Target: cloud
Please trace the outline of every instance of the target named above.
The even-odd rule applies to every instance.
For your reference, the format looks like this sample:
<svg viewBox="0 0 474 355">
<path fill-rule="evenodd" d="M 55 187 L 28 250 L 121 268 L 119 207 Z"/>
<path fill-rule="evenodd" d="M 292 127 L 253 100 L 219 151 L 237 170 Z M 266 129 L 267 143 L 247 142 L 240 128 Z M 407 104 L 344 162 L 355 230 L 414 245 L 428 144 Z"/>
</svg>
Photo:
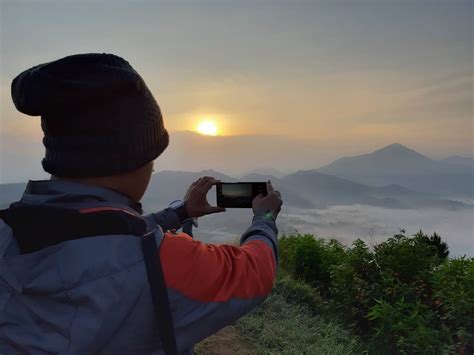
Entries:
<svg viewBox="0 0 474 355">
<path fill-rule="evenodd" d="M 452 257 L 466 254 L 472 257 L 474 256 L 474 210 L 466 210 L 450 211 L 437 209 L 400 210 L 358 205 L 345 205 L 343 206 L 335 206 L 325 209 L 301 209 L 284 207 L 278 218 L 277 223 L 280 235 L 293 233 L 297 231 L 304 234 L 308 233 L 325 239 L 334 238 L 347 245 L 359 238 L 367 242 L 371 247 L 398 233 L 402 229 L 406 230 L 406 235 L 412 235 L 420 230 L 427 234 L 437 233 L 448 243 Z M 199 228 L 195 229 L 195 238 L 206 242 L 217 243 L 235 243 L 251 222 L 252 214 L 250 210 L 229 209 L 224 213 L 210 215 L 199 219 Z"/>
<path fill-rule="evenodd" d="M 288 209 L 279 222 L 282 226 L 282 232 L 291 232 L 296 229 L 302 233 L 313 233 L 321 237 L 338 239 L 346 243 L 352 243 L 356 238 L 360 238 L 372 245 L 383 241 L 397 233 L 403 228 L 409 236 L 420 230 L 429 234 L 436 232 L 447 242 L 453 255 L 461 255 L 465 253 L 474 257 L 473 235 L 474 229 L 474 210 L 451 211 L 432 209 L 406 210 L 399 210 L 357 205 L 350 206 L 335 206 L 322 210 Z"/>
</svg>

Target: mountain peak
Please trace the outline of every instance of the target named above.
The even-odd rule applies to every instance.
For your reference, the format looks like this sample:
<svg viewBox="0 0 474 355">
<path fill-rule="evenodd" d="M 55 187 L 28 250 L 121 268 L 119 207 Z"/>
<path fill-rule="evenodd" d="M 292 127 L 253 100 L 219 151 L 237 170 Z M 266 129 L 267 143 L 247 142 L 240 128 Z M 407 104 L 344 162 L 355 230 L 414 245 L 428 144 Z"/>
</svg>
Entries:
<svg viewBox="0 0 474 355">
<path fill-rule="evenodd" d="M 373 152 L 369 155 L 378 156 L 382 156 L 399 157 L 401 158 L 406 157 L 431 160 L 431 159 L 399 143 L 394 143 Z"/>
<path fill-rule="evenodd" d="M 374 175 L 376 176 L 393 175 L 399 175 L 403 172 L 409 171 L 412 172 L 421 171 L 426 172 L 435 169 L 435 162 L 431 159 L 409 148 L 398 143 L 394 143 L 368 154 L 351 157 L 342 158 L 334 162 L 319 169 L 322 172 L 359 181 L 364 181 L 362 177 Z"/>
<path fill-rule="evenodd" d="M 399 143 L 394 143 L 389 145 L 388 145 L 375 151 L 374 153 L 382 151 L 394 151 L 415 152 L 415 151 Z"/>
<path fill-rule="evenodd" d="M 380 149 L 409 149 L 409 148 L 399 143 L 395 143 L 388 145 L 383 148 Z"/>
</svg>

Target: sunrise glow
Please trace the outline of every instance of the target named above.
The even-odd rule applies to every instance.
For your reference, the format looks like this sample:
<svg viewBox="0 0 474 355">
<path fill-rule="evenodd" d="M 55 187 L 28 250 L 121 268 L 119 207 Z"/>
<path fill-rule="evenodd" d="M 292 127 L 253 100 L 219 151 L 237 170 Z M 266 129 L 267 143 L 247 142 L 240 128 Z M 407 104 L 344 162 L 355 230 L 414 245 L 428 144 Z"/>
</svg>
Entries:
<svg viewBox="0 0 474 355">
<path fill-rule="evenodd" d="M 210 121 L 203 121 L 201 122 L 200 122 L 197 128 L 197 131 L 202 134 L 204 135 L 208 135 L 215 136 L 218 134 L 218 130 L 216 125 L 214 122 Z"/>
</svg>

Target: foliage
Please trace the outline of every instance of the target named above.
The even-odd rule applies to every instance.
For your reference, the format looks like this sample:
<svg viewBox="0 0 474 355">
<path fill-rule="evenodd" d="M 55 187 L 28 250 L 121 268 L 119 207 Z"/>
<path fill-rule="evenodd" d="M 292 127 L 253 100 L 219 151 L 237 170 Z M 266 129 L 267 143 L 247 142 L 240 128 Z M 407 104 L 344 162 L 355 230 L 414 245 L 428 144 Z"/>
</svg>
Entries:
<svg viewBox="0 0 474 355">
<path fill-rule="evenodd" d="M 338 322 L 325 319 L 314 314 L 311 305 L 313 301 L 310 289 L 303 284 L 286 280 L 278 281 L 275 290 L 270 297 L 266 299 L 262 305 L 237 322 L 236 327 L 243 336 L 256 347 L 259 354 L 358 354 L 361 350 L 357 336 L 353 335 Z"/>
<path fill-rule="evenodd" d="M 324 303 L 324 301 L 316 290 L 306 283 L 297 280 L 291 277 L 284 272 L 280 272 L 273 290 L 273 294 L 277 294 L 284 298 L 286 303 L 294 305 L 302 305 L 308 309 L 312 315 L 319 314 Z"/>
<path fill-rule="evenodd" d="M 419 241 L 428 245 L 431 246 L 435 247 L 436 249 L 437 254 L 440 259 L 445 259 L 448 257 L 449 253 L 448 247 L 447 243 L 442 241 L 440 236 L 436 233 L 429 237 L 425 235 L 421 231 L 415 235 L 419 240 Z"/>
<path fill-rule="evenodd" d="M 333 240 L 327 241 L 308 235 L 296 234 L 280 238 L 280 250 L 281 270 L 296 280 L 293 284 L 286 278 L 281 278 L 275 289 L 279 295 L 286 295 L 279 290 L 283 285 L 287 293 L 285 300 L 291 303 L 295 300 L 315 313 L 319 312 L 325 316 L 347 324 L 353 333 L 361 337 L 368 353 L 473 353 L 474 346 L 474 259 L 465 257 L 448 259 L 448 247 L 437 234 L 427 236 L 421 231 L 410 237 L 402 232 L 371 248 L 361 240 L 357 240 L 348 248 Z"/>
<path fill-rule="evenodd" d="M 322 239 L 316 239 L 310 234 L 301 235 L 301 234 L 287 236 L 283 236 L 279 241 L 281 267 L 289 272 L 295 279 L 302 280 L 311 285 L 320 288 L 322 292 L 327 291 L 331 280 L 330 273 L 333 265 L 340 263 L 343 259 L 345 255 L 344 247 L 337 241 L 332 239 L 328 242 Z"/>
</svg>

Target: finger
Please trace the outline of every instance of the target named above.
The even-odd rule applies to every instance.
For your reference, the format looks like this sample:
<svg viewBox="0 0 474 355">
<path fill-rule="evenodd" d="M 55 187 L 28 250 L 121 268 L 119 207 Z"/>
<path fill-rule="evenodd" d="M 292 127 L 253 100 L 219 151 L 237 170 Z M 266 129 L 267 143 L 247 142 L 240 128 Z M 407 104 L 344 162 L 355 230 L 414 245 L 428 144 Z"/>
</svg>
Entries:
<svg viewBox="0 0 474 355">
<path fill-rule="evenodd" d="M 274 189 L 270 180 L 268 180 L 267 183 L 267 193 L 269 194 L 275 191 L 274 190 Z"/>
<path fill-rule="evenodd" d="M 209 191 L 213 185 L 215 185 L 221 182 L 218 180 L 216 180 L 212 178 L 211 180 L 205 181 L 207 182 L 203 185 L 203 189 L 206 191 Z"/>
<path fill-rule="evenodd" d="M 280 198 L 281 198 L 281 195 L 280 191 L 276 190 L 274 191 L 276 195 Z"/>
<path fill-rule="evenodd" d="M 259 200 L 263 198 L 263 195 L 260 193 L 252 200 L 255 201 Z"/>
<path fill-rule="evenodd" d="M 202 179 L 203 178 L 198 178 L 197 180 L 193 182 L 191 186 L 195 186 L 194 187 L 199 185 L 201 183 Z"/>
<path fill-rule="evenodd" d="M 204 181 L 204 177 L 200 177 L 202 178 L 199 178 L 198 183 L 197 181 L 196 187 L 200 187 L 203 183 Z"/>
<path fill-rule="evenodd" d="M 209 179 L 213 179 L 214 178 L 207 176 L 205 176 L 201 178 L 199 183 L 198 186 L 200 188 L 204 186 Z"/>
</svg>

